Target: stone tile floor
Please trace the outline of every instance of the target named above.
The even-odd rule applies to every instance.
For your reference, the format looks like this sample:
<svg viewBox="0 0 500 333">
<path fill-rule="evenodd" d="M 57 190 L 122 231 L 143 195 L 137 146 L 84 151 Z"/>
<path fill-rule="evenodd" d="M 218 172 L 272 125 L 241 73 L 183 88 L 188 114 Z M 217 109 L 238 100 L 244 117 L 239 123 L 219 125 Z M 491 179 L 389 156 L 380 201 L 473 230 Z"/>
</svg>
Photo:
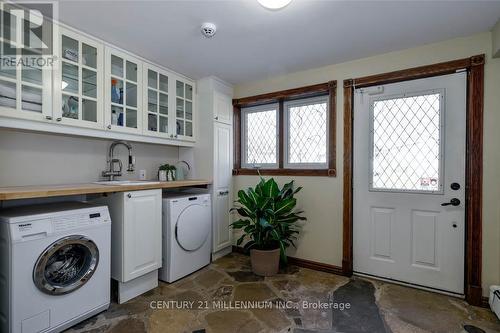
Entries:
<svg viewBox="0 0 500 333">
<path fill-rule="evenodd" d="M 470 306 L 462 300 L 446 296 L 386 283 L 358 278 L 350 279 L 341 276 L 290 266 L 275 277 L 264 278 L 253 275 L 250 270 L 249 258 L 239 254 L 232 254 L 216 261 L 209 266 L 172 284 L 162 283 L 155 289 L 122 305 L 114 304 L 106 311 L 75 326 L 67 331 L 73 333 L 98 333 L 102 332 L 117 333 L 167 332 L 226 333 L 292 332 L 299 333 L 322 332 L 342 332 L 346 333 L 377 332 L 500 332 L 500 321 L 487 309 Z M 255 308 L 240 309 L 245 305 Z"/>
</svg>

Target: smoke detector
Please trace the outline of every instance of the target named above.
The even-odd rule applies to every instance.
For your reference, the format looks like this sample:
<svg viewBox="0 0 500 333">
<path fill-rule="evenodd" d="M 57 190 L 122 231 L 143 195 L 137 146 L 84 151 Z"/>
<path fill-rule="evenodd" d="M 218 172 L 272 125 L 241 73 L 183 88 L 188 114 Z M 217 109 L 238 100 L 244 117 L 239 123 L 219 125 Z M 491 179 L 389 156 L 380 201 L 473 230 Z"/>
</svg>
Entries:
<svg viewBox="0 0 500 333">
<path fill-rule="evenodd" d="M 213 37 L 215 35 L 216 31 L 216 25 L 212 23 L 210 23 L 206 22 L 208 23 L 203 23 L 201 27 L 201 32 L 204 37 L 209 38 Z"/>
</svg>

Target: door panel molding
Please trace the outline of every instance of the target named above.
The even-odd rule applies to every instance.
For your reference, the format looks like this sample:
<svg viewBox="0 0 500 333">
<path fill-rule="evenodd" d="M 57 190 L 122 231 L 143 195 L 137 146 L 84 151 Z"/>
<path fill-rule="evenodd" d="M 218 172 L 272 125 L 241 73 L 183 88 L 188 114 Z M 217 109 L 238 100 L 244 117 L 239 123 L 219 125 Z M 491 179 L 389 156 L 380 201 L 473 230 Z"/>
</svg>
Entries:
<svg viewBox="0 0 500 333">
<path fill-rule="evenodd" d="M 482 205 L 483 133 L 484 73 L 485 56 L 484 54 L 456 60 L 380 74 L 344 80 L 344 164 L 343 187 L 343 245 L 342 274 L 349 276 L 353 274 L 353 165 L 352 161 L 353 151 L 353 122 L 354 88 L 366 87 L 411 80 L 448 74 L 461 70 L 467 70 L 466 151 L 466 187 L 465 276 L 465 297 L 470 304 L 480 306 L 482 302 L 481 274 L 482 266 Z"/>
</svg>

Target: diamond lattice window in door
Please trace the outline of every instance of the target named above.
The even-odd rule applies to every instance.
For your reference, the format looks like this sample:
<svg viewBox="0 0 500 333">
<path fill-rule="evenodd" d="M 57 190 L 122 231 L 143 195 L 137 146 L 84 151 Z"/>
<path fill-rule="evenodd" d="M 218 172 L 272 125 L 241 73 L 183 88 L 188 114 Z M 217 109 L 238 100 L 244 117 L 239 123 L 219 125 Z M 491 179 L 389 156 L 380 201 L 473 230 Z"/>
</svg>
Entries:
<svg viewBox="0 0 500 333">
<path fill-rule="evenodd" d="M 430 93 L 410 96 L 373 101 L 372 108 L 373 135 L 371 148 L 372 162 L 371 188 L 375 190 L 402 191 L 428 191 L 432 192 L 439 191 L 441 186 L 440 174 L 441 146 L 441 93 Z"/>
</svg>

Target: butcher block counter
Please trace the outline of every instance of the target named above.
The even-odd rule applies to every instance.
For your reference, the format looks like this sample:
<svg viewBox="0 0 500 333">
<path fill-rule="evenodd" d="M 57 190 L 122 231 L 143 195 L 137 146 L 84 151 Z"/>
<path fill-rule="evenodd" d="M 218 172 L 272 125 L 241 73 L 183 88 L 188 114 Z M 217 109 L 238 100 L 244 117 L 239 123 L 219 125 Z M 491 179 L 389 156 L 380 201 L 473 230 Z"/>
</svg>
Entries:
<svg viewBox="0 0 500 333">
<path fill-rule="evenodd" d="M 149 181 L 145 181 L 141 185 L 141 181 L 135 181 L 128 184 L 115 185 L 103 184 L 102 182 L 54 185 L 21 186 L 9 187 L 0 187 L 0 201 L 19 199 L 41 198 L 48 197 L 79 195 L 104 193 L 119 192 L 154 189 L 163 189 L 189 187 L 206 187 L 212 183 L 208 180 L 184 180 L 180 181 L 159 182 Z"/>
</svg>

